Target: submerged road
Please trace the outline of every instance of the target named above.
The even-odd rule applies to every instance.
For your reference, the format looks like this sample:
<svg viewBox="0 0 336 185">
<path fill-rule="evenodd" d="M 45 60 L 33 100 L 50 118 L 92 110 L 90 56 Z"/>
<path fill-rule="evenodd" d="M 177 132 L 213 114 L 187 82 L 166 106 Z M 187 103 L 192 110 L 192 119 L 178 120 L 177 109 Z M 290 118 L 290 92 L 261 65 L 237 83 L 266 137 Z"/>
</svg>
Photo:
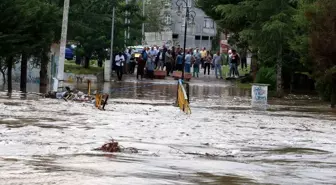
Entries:
<svg viewBox="0 0 336 185">
<path fill-rule="evenodd" d="M 65 184 L 79 185 L 92 184 L 114 184 L 118 185 L 129 184 L 147 185 L 188 184 L 210 185 L 255 184 L 336 184 L 336 151 L 335 147 L 336 135 L 336 115 L 320 102 L 313 100 L 272 100 L 269 112 L 250 109 L 250 91 L 226 85 L 197 84 L 191 85 L 191 115 L 185 115 L 177 108 L 171 105 L 175 98 L 175 84 L 160 84 L 145 87 L 146 82 L 130 82 L 116 83 L 105 88 L 109 90 L 134 86 L 139 88 L 131 89 L 118 93 L 113 92 L 106 111 L 98 111 L 90 104 L 77 103 L 31 97 L 26 100 L 20 100 L 19 96 L 14 95 L 12 99 L 7 99 L 4 92 L 0 94 L 0 184 Z M 117 153 L 109 154 L 93 150 L 111 139 L 118 141 L 123 147 L 136 147 L 140 153 Z M 104 90 L 104 85 L 97 86 Z"/>
</svg>

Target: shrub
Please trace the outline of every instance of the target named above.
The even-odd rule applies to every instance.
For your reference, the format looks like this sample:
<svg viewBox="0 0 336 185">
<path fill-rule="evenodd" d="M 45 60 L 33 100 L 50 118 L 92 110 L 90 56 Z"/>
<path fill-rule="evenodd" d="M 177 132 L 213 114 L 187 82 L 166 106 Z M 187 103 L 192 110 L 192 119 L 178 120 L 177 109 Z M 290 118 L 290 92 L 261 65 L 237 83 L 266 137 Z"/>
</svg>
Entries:
<svg viewBox="0 0 336 185">
<path fill-rule="evenodd" d="M 331 100 L 332 88 L 331 77 L 330 79 L 325 77 L 321 77 L 323 78 L 320 78 L 316 80 L 316 84 L 315 84 L 317 92 L 318 92 L 320 97 L 324 100 L 326 101 L 330 101 Z"/>
<path fill-rule="evenodd" d="M 256 75 L 255 83 L 257 83 L 270 84 L 269 90 L 274 90 L 276 86 L 276 72 L 274 68 L 271 68 L 263 67 L 259 69 Z"/>
</svg>

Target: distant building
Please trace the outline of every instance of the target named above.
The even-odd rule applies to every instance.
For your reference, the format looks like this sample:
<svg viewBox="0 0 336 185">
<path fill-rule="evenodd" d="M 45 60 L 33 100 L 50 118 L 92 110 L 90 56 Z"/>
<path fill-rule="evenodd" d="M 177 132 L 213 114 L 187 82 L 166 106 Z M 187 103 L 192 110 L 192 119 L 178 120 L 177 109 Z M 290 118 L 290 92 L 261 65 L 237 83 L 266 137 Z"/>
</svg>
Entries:
<svg viewBox="0 0 336 185">
<path fill-rule="evenodd" d="M 145 45 L 157 45 L 161 46 L 165 44 L 169 46 L 175 45 L 179 45 L 183 47 L 184 38 L 186 7 L 185 9 L 185 4 L 180 9 L 181 13 L 182 14 L 178 15 L 178 7 L 175 3 L 179 0 L 163 0 L 163 5 L 162 10 L 160 15 L 162 19 L 166 24 L 166 25 L 161 32 L 145 32 Z M 201 9 L 195 8 L 195 4 L 194 0 L 187 0 L 191 7 L 190 10 L 196 12 L 196 16 L 194 17 L 195 25 L 188 24 L 186 43 L 187 48 L 205 47 L 209 50 L 211 47 L 212 39 L 216 36 L 216 25 L 214 21 L 206 15 Z M 184 4 L 182 0 L 179 1 Z"/>
</svg>

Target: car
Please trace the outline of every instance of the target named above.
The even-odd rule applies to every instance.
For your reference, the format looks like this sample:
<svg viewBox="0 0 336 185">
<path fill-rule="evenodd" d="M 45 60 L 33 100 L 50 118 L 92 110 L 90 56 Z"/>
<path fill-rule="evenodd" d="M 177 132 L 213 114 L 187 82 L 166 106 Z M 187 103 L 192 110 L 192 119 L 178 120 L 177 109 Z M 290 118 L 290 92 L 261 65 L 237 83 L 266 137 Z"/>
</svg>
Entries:
<svg viewBox="0 0 336 185">
<path fill-rule="evenodd" d="M 72 48 L 66 48 L 65 51 L 65 59 L 69 60 L 73 60 L 74 58 L 74 52 Z"/>
<path fill-rule="evenodd" d="M 131 46 L 128 48 L 132 48 L 132 49 L 135 59 L 138 59 L 140 56 L 144 48 L 143 46 Z"/>
</svg>

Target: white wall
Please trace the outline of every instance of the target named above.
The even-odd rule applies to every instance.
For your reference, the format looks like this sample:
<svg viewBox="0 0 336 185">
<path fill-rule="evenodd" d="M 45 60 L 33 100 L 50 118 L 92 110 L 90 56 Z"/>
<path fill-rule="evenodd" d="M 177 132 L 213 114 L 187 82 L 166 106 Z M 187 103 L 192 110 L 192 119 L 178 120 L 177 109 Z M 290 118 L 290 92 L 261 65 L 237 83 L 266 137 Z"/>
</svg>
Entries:
<svg viewBox="0 0 336 185">
<path fill-rule="evenodd" d="M 168 32 L 145 32 L 145 37 L 146 45 L 149 46 L 155 45 L 162 46 L 165 44 L 167 47 L 171 47 L 172 45 L 172 32 L 170 31 L 166 31 Z"/>
</svg>

